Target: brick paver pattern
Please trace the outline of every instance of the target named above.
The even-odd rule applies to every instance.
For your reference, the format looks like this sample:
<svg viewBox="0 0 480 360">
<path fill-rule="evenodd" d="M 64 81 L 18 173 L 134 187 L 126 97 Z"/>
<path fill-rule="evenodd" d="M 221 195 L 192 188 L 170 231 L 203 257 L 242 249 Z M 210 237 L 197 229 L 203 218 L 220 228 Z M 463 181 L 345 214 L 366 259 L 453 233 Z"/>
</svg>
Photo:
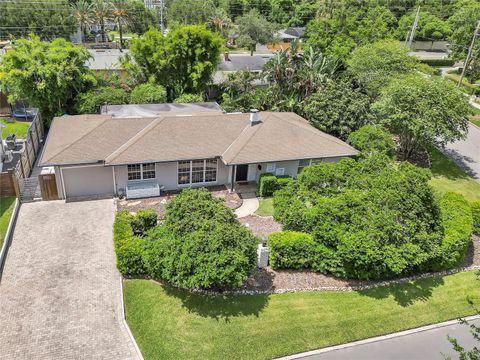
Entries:
<svg viewBox="0 0 480 360">
<path fill-rule="evenodd" d="M 113 199 L 81 202 L 67 203 L 61 201 L 28 203 L 22 205 L 0 283 L 0 359 L 63 359 L 136 359 L 134 346 L 122 321 L 120 277 L 115 267 L 115 257 L 112 240 L 112 227 L 114 216 Z"/>
</svg>

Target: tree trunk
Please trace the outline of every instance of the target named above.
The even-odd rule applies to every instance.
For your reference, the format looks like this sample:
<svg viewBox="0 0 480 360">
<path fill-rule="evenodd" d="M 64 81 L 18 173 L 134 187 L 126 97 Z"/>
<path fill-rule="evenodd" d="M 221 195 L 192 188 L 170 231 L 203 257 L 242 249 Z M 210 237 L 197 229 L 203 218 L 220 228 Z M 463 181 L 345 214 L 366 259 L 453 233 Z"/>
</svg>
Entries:
<svg viewBox="0 0 480 360">
<path fill-rule="evenodd" d="M 123 31 L 121 22 L 119 20 L 118 24 L 119 28 L 120 44 L 120 52 L 123 52 Z"/>
<path fill-rule="evenodd" d="M 101 21 L 101 26 L 102 40 L 105 44 L 106 42 L 105 27 L 104 21 L 103 17 Z"/>
</svg>

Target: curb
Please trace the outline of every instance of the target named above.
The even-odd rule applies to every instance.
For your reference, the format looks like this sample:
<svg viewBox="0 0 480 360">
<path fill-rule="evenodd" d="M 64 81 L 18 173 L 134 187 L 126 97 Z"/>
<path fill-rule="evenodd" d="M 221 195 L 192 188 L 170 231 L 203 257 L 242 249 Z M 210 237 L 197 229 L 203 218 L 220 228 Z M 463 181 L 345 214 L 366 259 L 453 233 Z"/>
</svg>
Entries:
<svg viewBox="0 0 480 360">
<path fill-rule="evenodd" d="M 387 340 L 423 332 L 436 329 L 442 328 L 448 326 L 459 324 L 459 320 L 455 319 L 440 323 L 434 324 L 390 334 L 374 337 L 349 343 L 324 348 L 296 354 L 275 359 L 278 360 L 292 360 L 305 358 L 305 357 L 317 355 L 334 351 L 353 347 Z M 480 315 L 475 315 L 473 316 L 465 317 L 464 320 L 469 321 L 480 319 Z"/>
<path fill-rule="evenodd" d="M 120 282 L 121 298 L 121 306 L 122 318 L 122 322 L 134 346 L 135 350 L 137 354 L 137 358 L 140 360 L 144 360 L 143 356 L 133 335 L 126 320 L 126 313 L 124 303 L 124 293 L 123 282 L 123 278 L 120 274 L 119 278 Z"/>
<path fill-rule="evenodd" d="M 11 216 L 7 230 L 2 248 L 0 254 L 0 280 L 3 273 L 4 266 L 11 240 L 13 236 L 14 228 L 17 220 L 20 207 L 21 203 L 16 198 L 15 202 L 15 206 Z"/>
</svg>

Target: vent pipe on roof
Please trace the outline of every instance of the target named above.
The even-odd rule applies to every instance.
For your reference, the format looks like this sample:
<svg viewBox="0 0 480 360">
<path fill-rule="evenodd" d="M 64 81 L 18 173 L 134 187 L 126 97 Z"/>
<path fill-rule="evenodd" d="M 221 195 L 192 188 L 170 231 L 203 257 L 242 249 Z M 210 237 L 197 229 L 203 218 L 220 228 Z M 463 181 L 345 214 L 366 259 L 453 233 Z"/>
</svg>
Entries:
<svg viewBox="0 0 480 360">
<path fill-rule="evenodd" d="M 250 112 L 250 121 L 251 125 L 253 125 L 259 122 L 259 118 L 258 111 L 257 109 L 251 109 Z"/>
</svg>

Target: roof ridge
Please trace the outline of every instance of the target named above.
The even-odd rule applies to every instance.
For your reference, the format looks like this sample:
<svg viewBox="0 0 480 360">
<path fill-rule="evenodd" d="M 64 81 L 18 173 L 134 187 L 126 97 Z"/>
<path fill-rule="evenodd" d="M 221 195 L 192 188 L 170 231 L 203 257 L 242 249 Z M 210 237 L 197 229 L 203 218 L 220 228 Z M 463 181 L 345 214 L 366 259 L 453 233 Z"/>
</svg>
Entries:
<svg viewBox="0 0 480 360">
<path fill-rule="evenodd" d="M 109 115 L 102 115 L 106 117 L 96 126 L 76 140 L 56 153 L 50 156 L 49 159 L 50 160 L 55 157 L 59 155 L 77 143 L 95 130 L 102 125 L 108 120 L 112 118 L 111 116 L 108 118 Z M 90 118 L 90 114 L 83 114 L 82 117 L 86 120 L 89 116 Z M 53 122 L 58 121 L 59 117 L 55 117 Z M 52 126 L 53 128 L 53 124 L 52 122 Z M 67 119 L 69 118 L 64 118 Z M 43 163 L 43 158 L 42 161 Z"/>
<path fill-rule="evenodd" d="M 105 163 L 108 163 L 114 160 L 118 156 L 127 150 L 131 146 L 144 136 L 150 130 L 155 127 L 165 119 L 165 117 L 159 117 L 154 119 L 137 133 L 134 136 L 105 158 Z"/>
<path fill-rule="evenodd" d="M 245 147 L 250 141 L 258 131 L 260 128 L 260 126 L 254 126 L 254 131 L 252 131 L 250 135 L 245 141 L 243 145 L 238 149 L 230 162 L 234 160 L 240 151 L 244 149 Z M 229 149 L 233 147 L 236 143 L 240 141 L 240 139 L 244 133 L 245 132 L 252 127 L 252 125 L 250 121 L 249 121 L 247 125 L 238 136 L 232 143 L 222 154 L 222 159 Z M 267 116 L 266 118 L 265 116 L 265 120 L 269 117 Z M 270 113 L 265 113 L 268 114 Z"/>
</svg>

